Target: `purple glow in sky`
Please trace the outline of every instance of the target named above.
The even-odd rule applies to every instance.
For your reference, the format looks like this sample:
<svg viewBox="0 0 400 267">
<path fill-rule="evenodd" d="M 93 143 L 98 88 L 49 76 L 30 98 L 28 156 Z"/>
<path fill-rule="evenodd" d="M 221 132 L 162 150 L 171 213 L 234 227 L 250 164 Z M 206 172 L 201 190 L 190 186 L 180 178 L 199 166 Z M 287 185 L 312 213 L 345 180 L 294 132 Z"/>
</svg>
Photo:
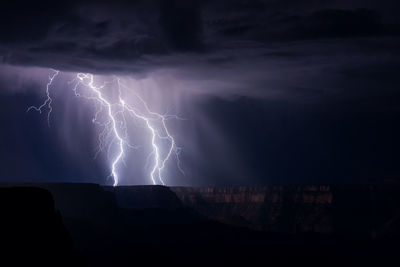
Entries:
<svg viewBox="0 0 400 267">
<path fill-rule="evenodd" d="M 398 165 L 400 145 L 398 121 L 399 104 L 400 21 L 397 12 L 399 5 L 396 1 L 344 1 L 241 0 L 195 1 L 174 0 L 102 1 L 71 1 L 54 3 L 50 1 L 5 1 L 0 28 L 0 124 L 8 126 L 0 133 L 2 152 L 0 159 L 8 168 L 0 169 L 0 180 L 72 181 L 114 184 L 113 178 L 118 177 L 118 184 L 148 184 L 164 182 L 169 185 L 213 185 L 289 183 L 377 181 L 383 177 L 400 177 Z M 46 87 L 52 74 L 51 68 L 60 71 L 51 84 L 52 101 L 46 102 Z M 24 112 L 32 105 L 40 109 L 41 103 L 43 112 Z M 174 153 L 179 153 L 185 176 L 181 172 Z M 49 129 L 46 117 L 49 103 L 52 107 Z"/>
</svg>

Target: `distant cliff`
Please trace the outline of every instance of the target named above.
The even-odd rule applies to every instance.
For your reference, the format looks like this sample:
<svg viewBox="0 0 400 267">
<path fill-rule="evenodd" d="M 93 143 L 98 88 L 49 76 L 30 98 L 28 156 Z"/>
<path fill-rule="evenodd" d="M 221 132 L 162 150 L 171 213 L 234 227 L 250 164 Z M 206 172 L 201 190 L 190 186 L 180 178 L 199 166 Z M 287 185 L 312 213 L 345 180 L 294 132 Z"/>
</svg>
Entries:
<svg viewBox="0 0 400 267">
<path fill-rule="evenodd" d="M 210 218 L 233 225 L 268 231 L 292 233 L 307 232 L 344 234 L 361 235 L 374 237 L 398 230 L 398 223 L 400 216 L 400 188 L 371 185 L 346 185 L 340 186 L 318 185 L 293 185 L 289 186 L 267 186 L 251 187 L 247 186 L 235 187 L 206 187 L 202 188 L 172 187 L 171 189 L 183 203 L 191 207 L 201 214 Z"/>
</svg>

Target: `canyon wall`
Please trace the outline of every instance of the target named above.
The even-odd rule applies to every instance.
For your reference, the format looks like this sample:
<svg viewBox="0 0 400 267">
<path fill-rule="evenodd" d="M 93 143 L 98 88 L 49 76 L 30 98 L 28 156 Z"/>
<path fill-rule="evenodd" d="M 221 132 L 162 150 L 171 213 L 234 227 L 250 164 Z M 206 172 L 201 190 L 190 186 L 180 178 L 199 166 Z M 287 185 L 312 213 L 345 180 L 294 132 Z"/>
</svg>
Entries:
<svg viewBox="0 0 400 267">
<path fill-rule="evenodd" d="M 278 185 L 274 186 L 209 187 L 200 188 L 178 187 L 172 187 L 171 189 L 185 205 L 191 207 L 204 216 L 232 225 L 248 227 L 253 229 L 267 231 L 292 233 L 311 232 L 329 234 L 347 234 L 374 237 L 398 230 L 398 223 L 400 216 L 400 188 L 396 186 L 360 185 L 344 185 L 340 186 L 324 185 Z"/>
</svg>

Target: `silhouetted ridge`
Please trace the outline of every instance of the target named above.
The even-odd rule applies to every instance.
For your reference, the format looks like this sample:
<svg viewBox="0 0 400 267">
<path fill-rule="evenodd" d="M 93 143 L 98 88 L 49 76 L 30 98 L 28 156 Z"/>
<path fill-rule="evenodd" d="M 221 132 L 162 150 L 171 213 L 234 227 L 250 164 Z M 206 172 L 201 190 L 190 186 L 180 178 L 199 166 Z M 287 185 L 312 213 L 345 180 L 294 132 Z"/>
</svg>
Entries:
<svg viewBox="0 0 400 267">
<path fill-rule="evenodd" d="M 399 239 L 398 235 L 400 196 L 398 187 L 385 187 L 364 185 L 344 186 L 307 186 L 223 187 L 193 188 L 154 186 L 139 186 L 105 187 L 93 184 L 35 184 L 45 189 L 2 189 L 1 200 L 4 217 L 10 216 L 2 230 L 11 229 L 7 244 L 13 244 L 8 246 L 8 251 L 18 251 L 21 239 L 12 237 L 18 234 L 30 241 L 21 247 L 24 256 L 28 251 L 42 259 L 42 255 L 51 255 L 55 266 L 80 266 L 73 262 L 71 243 L 61 223 L 61 218 L 56 209 L 60 210 L 65 224 L 74 242 L 74 246 L 86 256 L 89 266 L 225 266 L 301 266 L 348 266 L 398 266 Z M 261 225 L 262 231 L 251 230 Z M 54 195 L 55 207 L 51 196 L 48 191 Z"/>
<path fill-rule="evenodd" d="M 2 251 L 2 256 L 0 259 L 3 263 L 9 261 L 9 266 L 18 266 L 28 264 L 32 266 L 47 265 L 54 264 L 54 266 L 82 266 L 84 263 L 73 250 L 72 241 L 65 227 L 64 227 L 60 213 L 56 211 L 51 193 L 45 189 L 26 187 L 14 187 L 10 188 L 0 188 L 0 209 L 1 217 L 0 224 Z"/>
<path fill-rule="evenodd" d="M 178 198 L 168 187 L 164 186 L 119 186 L 117 187 L 103 187 L 107 190 L 114 193 L 118 203 L 119 207 L 127 209 L 141 209 L 156 208 L 172 210 L 184 207 L 182 203 Z"/>
</svg>

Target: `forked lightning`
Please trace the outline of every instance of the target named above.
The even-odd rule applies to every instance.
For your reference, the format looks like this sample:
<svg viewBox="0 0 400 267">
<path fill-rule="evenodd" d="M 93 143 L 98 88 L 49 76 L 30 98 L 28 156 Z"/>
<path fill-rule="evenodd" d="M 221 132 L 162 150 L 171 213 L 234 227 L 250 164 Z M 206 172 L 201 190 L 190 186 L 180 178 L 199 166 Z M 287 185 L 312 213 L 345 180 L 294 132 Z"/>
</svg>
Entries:
<svg viewBox="0 0 400 267">
<path fill-rule="evenodd" d="M 103 129 L 98 136 L 99 142 L 98 151 L 96 155 L 107 147 L 107 156 L 112 146 L 117 146 L 117 153 L 111 160 L 111 171 L 110 175 L 113 179 L 113 185 L 116 186 L 120 183 L 120 176 L 118 170 L 126 155 L 125 149 L 130 148 L 138 148 L 138 146 L 131 143 L 129 133 L 127 122 L 131 119 L 135 119 L 141 121 L 148 132 L 151 145 L 151 155 L 154 163 L 149 174 L 152 184 L 160 183 L 166 185 L 163 176 L 163 172 L 169 159 L 174 154 L 176 158 L 178 169 L 183 173 L 180 163 L 179 157 L 181 150 L 177 145 L 167 126 L 167 121 L 172 118 L 179 119 L 176 115 L 161 114 L 151 111 L 144 99 L 134 92 L 133 97 L 137 105 L 130 104 L 130 100 L 123 96 L 123 90 L 130 89 L 130 93 L 135 90 L 124 84 L 122 79 L 117 77 L 101 85 L 97 85 L 93 75 L 88 73 L 77 73 L 76 78 L 69 82 L 74 84 L 72 89 L 76 97 L 83 98 L 94 102 L 97 108 L 92 121 Z M 41 113 L 46 106 L 48 110 L 47 117 L 48 124 L 50 127 L 50 117 L 52 110 L 52 99 L 50 94 L 50 90 L 55 78 L 60 72 L 53 69 L 46 87 L 46 99 L 39 107 L 33 106 L 29 107 L 27 111 L 35 110 Z M 111 101 L 104 92 L 105 88 L 113 90 L 118 93 L 118 99 Z M 167 149 L 162 153 L 162 147 L 167 145 Z"/>
</svg>

